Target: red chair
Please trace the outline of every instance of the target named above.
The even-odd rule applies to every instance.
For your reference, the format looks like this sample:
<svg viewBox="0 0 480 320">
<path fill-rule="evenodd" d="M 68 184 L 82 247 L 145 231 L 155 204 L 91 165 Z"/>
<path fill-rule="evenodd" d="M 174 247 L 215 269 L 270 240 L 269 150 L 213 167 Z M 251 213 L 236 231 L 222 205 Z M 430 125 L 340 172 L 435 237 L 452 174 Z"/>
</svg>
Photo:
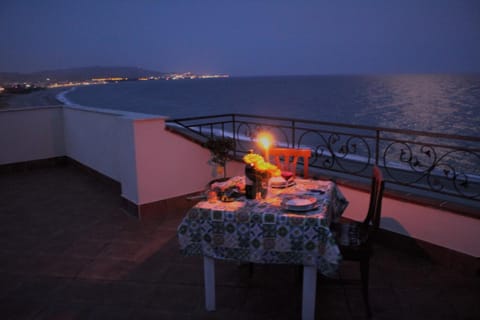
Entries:
<svg viewBox="0 0 480 320">
<path fill-rule="evenodd" d="M 308 179 L 308 160 L 311 155 L 311 149 L 302 148 L 272 148 L 269 152 L 270 156 L 273 156 L 274 160 L 274 164 L 278 167 L 283 171 L 289 171 L 293 174 L 292 178 L 296 177 L 297 172 L 296 168 L 297 168 L 298 159 L 303 157 L 303 177 Z"/>
</svg>

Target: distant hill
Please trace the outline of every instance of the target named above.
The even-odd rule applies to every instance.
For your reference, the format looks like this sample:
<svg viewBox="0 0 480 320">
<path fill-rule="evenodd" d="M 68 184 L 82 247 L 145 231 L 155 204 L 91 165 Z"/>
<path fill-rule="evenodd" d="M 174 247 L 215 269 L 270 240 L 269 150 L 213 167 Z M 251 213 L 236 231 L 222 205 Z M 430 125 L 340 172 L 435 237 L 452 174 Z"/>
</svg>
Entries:
<svg viewBox="0 0 480 320">
<path fill-rule="evenodd" d="M 37 83 L 40 82 L 45 82 L 47 78 L 52 82 L 67 81 L 77 81 L 88 80 L 92 78 L 115 77 L 119 77 L 136 78 L 150 76 L 160 76 L 165 75 L 165 73 L 134 67 L 106 67 L 94 66 L 92 67 L 86 67 L 63 69 L 42 71 L 30 73 L 22 73 L 0 72 L 0 83 L 25 82 Z"/>
</svg>

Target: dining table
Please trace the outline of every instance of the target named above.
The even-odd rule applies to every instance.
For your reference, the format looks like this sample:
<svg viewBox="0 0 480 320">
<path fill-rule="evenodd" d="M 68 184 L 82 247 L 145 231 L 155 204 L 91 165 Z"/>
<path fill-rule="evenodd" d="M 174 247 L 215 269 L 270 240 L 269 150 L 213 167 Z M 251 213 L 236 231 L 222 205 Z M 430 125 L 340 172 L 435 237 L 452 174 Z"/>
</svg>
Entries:
<svg viewBox="0 0 480 320">
<path fill-rule="evenodd" d="M 265 264 L 289 264 L 303 266 L 302 303 L 302 320 L 314 319 L 316 294 L 317 272 L 327 277 L 335 275 L 342 258 L 338 245 L 330 229 L 330 224 L 341 216 L 348 205 L 348 202 L 334 181 L 303 179 L 297 177 L 294 182 L 275 188 L 270 186 L 265 198 L 247 199 L 243 196 L 232 199 L 211 199 L 199 202 L 188 211 L 177 228 L 177 234 L 181 253 L 186 256 L 198 255 L 203 257 L 204 271 L 205 306 L 208 311 L 216 310 L 215 293 L 215 259 L 221 260 Z M 242 177 L 234 177 L 235 181 L 241 181 Z"/>
</svg>

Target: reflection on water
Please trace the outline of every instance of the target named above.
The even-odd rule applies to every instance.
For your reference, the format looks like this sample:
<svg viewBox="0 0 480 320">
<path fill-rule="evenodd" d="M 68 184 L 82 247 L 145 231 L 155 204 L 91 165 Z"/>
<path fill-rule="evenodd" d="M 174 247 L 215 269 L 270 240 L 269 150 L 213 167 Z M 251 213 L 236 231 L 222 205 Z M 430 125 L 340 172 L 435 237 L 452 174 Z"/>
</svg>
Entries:
<svg viewBox="0 0 480 320">
<path fill-rule="evenodd" d="M 420 75 L 397 75 L 393 76 L 369 77 L 369 84 L 364 107 L 355 115 L 364 121 L 368 119 L 381 127 L 405 129 L 480 137 L 480 84 L 478 76 Z M 398 134 L 390 134 L 389 138 L 412 141 L 408 144 L 396 143 L 390 146 L 387 142 L 383 146 L 389 148 L 384 160 L 389 164 L 402 163 L 419 171 L 442 168 L 444 172 L 455 170 L 462 172 L 468 172 L 476 176 L 480 175 L 480 159 L 476 154 L 439 148 L 422 147 L 423 144 L 430 145 L 437 143 L 468 147 L 474 147 L 467 142 L 461 141 L 454 142 L 434 137 L 423 137 Z M 412 153 L 412 159 L 404 155 Z"/>
<path fill-rule="evenodd" d="M 392 76 L 372 77 L 368 89 L 366 105 L 357 113 L 358 117 L 375 119 L 378 126 L 393 128 L 407 129 L 445 133 L 476 136 L 480 135 L 480 85 L 478 77 L 439 75 L 398 75 Z"/>
</svg>

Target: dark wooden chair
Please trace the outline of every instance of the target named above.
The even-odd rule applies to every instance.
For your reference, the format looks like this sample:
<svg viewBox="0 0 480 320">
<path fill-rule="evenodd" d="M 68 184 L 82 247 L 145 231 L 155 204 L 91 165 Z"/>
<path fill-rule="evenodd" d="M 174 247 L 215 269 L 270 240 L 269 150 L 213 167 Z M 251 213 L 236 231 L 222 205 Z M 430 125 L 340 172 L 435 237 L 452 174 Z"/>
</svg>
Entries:
<svg viewBox="0 0 480 320">
<path fill-rule="evenodd" d="M 374 165 L 371 186 L 370 199 L 368 211 L 365 219 L 361 222 L 354 221 L 342 218 L 337 222 L 331 224 L 331 229 L 338 243 L 344 260 L 351 261 L 359 261 L 360 267 L 363 299 L 365 304 L 368 317 L 371 317 L 372 314 L 370 306 L 368 293 L 369 289 L 369 264 L 376 233 L 379 227 L 381 216 L 381 209 L 384 187 L 384 182 L 381 170 Z"/>
</svg>

